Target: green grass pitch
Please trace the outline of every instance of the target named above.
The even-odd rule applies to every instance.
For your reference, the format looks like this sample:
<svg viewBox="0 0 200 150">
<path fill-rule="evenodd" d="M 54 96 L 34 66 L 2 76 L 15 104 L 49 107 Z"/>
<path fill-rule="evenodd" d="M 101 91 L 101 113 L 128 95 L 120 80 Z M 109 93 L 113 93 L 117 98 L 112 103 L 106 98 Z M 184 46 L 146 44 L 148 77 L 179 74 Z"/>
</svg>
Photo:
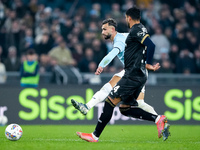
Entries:
<svg viewBox="0 0 200 150">
<path fill-rule="evenodd" d="M 102 134 L 98 143 L 90 143 L 83 140 L 76 136 L 76 131 L 86 132 L 89 133 L 93 131 L 96 125 L 21 125 L 23 131 L 23 135 L 21 139 L 17 141 L 10 141 L 5 137 L 4 133 L 6 126 L 0 126 L 0 149 L 3 150 L 66 150 L 158 150 L 200 150 L 200 126 L 178 125 L 174 125 L 170 127 L 171 136 L 165 141 L 158 139 L 157 134 L 157 130 L 156 125 L 107 125 L 107 126 Z"/>
</svg>

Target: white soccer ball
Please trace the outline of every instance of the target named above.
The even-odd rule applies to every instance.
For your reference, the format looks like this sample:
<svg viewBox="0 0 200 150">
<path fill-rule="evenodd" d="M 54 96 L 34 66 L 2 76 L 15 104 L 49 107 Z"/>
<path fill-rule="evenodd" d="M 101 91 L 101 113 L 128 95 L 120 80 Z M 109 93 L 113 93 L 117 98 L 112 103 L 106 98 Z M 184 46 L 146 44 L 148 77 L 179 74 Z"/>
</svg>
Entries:
<svg viewBox="0 0 200 150">
<path fill-rule="evenodd" d="M 7 124 L 8 120 L 6 116 L 2 115 L 4 116 L 0 116 L 0 125 L 4 125 L 3 126 Z"/>
<path fill-rule="evenodd" d="M 20 139 L 23 133 L 22 128 L 17 124 L 11 124 L 7 126 L 5 130 L 5 134 L 6 138 L 10 140 L 15 141 Z"/>
</svg>

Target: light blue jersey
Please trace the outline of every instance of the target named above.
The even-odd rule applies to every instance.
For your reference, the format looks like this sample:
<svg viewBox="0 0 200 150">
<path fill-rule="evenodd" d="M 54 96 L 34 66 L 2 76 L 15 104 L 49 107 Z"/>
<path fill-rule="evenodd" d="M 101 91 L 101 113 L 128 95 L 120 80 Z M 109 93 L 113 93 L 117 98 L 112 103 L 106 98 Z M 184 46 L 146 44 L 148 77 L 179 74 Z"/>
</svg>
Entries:
<svg viewBox="0 0 200 150">
<path fill-rule="evenodd" d="M 116 36 L 114 38 L 113 44 L 113 48 L 102 60 L 99 65 L 100 66 L 103 68 L 105 67 L 117 56 L 124 66 L 124 55 L 125 45 L 125 41 L 129 33 L 119 33 L 117 32 Z"/>
</svg>

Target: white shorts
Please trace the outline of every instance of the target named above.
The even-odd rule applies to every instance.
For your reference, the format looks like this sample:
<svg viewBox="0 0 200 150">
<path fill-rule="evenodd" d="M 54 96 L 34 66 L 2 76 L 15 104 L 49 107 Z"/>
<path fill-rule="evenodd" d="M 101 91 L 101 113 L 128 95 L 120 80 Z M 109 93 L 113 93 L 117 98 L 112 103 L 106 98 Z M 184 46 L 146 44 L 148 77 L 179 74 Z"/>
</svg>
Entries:
<svg viewBox="0 0 200 150">
<path fill-rule="evenodd" d="M 145 93 L 145 87 L 144 85 L 141 91 L 143 93 Z"/>
<path fill-rule="evenodd" d="M 121 78 L 124 76 L 125 72 L 124 68 L 122 71 L 113 75 L 113 76 L 117 76 Z"/>
<path fill-rule="evenodd" d="M 113 76 L 117 76 L 121 78 L 124 76 L 125 72 L 124 68 L 122 71 L 113 75 Z M 145 86 L 144 86 L 141 91 L 143 93 L 145 93 Z"/>
</svg>

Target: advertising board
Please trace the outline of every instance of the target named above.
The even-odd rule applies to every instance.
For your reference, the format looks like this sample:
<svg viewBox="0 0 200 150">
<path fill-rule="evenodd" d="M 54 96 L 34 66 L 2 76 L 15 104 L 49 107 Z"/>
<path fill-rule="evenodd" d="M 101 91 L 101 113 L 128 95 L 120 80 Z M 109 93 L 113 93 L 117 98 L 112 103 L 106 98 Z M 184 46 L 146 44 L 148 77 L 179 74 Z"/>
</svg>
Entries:
<svg viewBox="0 0 200 150">
<path fill-rule="evenodd" d="M 12 123 L 14 122 L 22 124 L 96 124 L 99 117 L 103 109 L 104 103 L 100 103 L 88 112 L 90 113 L 85 116 L 75 110 L 71 103 L 72 98 L 80 102 L 85 103 L 89 101 L 92 97 L 95 92 L 101 88 L 101 86 L 79 85 L 68 85 L 66 86 L 53 85 L 49 86 L 42 86 L 38 88 L 23 88 L 16 86 L 0 86 L 0 115 L 5 115 L 8 119 L 8 123 Z M 186 87 L 164 86 L 147 86 L 145 94 L 145 102 L 153 106 L 158 114 L 163 114 L 167 116 L 169 121 L 173 124 L 200 124 L 200 87 Z M 118 106 L 114 110 L 113 116 L 109 124 L 152 124 L 152 122 L 145 121 L 127 117 L 123 116 L 120 112 Z"/>
</svg>

